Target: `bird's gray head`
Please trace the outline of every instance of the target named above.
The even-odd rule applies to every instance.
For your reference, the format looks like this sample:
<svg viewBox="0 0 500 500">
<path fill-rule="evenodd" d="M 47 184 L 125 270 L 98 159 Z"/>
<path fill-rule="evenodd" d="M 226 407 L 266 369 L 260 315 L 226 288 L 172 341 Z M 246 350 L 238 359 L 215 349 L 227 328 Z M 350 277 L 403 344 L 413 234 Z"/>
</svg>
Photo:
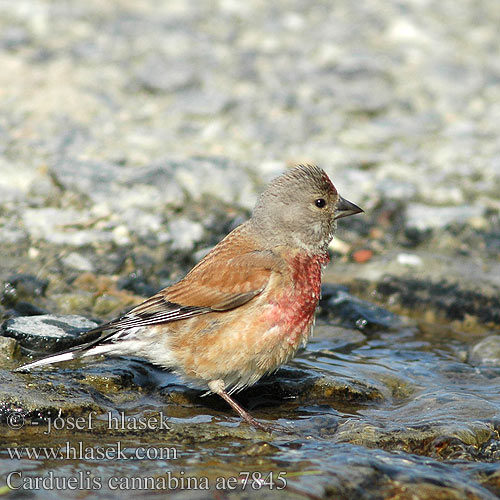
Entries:
<svg viewBox="0 0 500 500">
<path fill-rule="evenodd" d="M 335 187 L 325 172 L 320 167 L 309 165 L 299 165 L 273 180 L 261 195 L 254 209 L 250 223 L 258 232 L 259 236 L 265 239 L 267 245 L 272 246 L 288 245 L 314 253 L 325 251 L 333 237 L 336 227 L 336 222 L 338 218 L 362 212 L 360 208 L 340 196 Z"/>
</svg>

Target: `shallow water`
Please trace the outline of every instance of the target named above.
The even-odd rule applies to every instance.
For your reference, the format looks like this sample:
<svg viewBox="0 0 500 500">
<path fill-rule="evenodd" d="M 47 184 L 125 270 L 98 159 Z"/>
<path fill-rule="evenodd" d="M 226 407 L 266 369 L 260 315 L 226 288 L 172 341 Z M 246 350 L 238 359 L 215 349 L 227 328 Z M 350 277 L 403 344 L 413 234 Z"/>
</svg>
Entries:
<svg viewBox="0 0 500 500">
<path fill-rule="evenodd" d="M 219 399 L 185 387 L 176 377 L 135 359 L 100 359 L 95 363 L 62 365 L 33 375 L 0 373 L 13 384 L 29 383 L 46 394 L 65 395 L 66 403 L 80 397 L 72 409 L 51 423 L 26 414 L 21 430 L 3 424 L 0 475 L 5 478 L 11 473 L 10 485 L 19 489 L 8 494 L 20 498 L 28 488 L 34 498 L 52 497 L 54 487 L 62 497 L 118 497 L 122 488 L 146 496 L 170 492 L 176 498 L 204 498 L 206 486 L 212 489 L 211 497 L 216 498 L 220 489 L 225 489 L 224 498 L 270 496 L 281 498 L 406 498 L 494 498 L 500 491 L 500 478 L 498 429 L 500 420 L 500 368 L 493 366 L 471 366 L 466 360 L 469 347 L 481 337 L 402 318 L 397 328 L 382 330 L 370 335 L 319 320 L 312 340 L 288 365 L 236 397 L 257 418 L 285 426 L 290 432 L 263 433 L 240 422 Z M 25 447 L 57 451 L 58 458 L 27 459 Z M 135 428 L 148 415 L 150 419 L 140 429 Z M 45 478 L 46 483 L 34 483 L 35 478 Z M 72 476 L 73 486 L 63 482 Z M 47 416 L 47 406 L 39 415 Z"/>
</svg>

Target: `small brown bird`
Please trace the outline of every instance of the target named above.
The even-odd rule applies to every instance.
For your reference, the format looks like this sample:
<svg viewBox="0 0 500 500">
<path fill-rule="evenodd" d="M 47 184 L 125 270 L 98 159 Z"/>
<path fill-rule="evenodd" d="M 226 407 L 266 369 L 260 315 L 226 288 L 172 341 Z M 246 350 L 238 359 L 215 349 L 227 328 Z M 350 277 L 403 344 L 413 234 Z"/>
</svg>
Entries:
<svg viewBox="0 0 500 500">
<path fill-rule="evenodd" d="M 88 333 L 102 334 L 97 339 L 60 354 L 53 355 L 18 368 L 22 370 L 75 358 L 99 355 L 136 355 L 162 367 L 172 370 L 186 381 L 220 395 L 242 418 L 255 427 L 267 429 L 232 399 L 231 394 L 255 383 L 264 375 L 275 370 L 293 356 L 301 344 L 305 344 L 311 332 L 320 295 L 322 270 L 329 261 L 327 247 L 335 232 L 337 219 L 362 212 L 361 208 L 341 197 L 325 172 L 316 166 L 299 165 L 273 180 L 261 195 L 250 219 L 231 232 L 218 244 L 179 282 L 162 290 L 118 319 L 100 326 Z"/>
</svg>

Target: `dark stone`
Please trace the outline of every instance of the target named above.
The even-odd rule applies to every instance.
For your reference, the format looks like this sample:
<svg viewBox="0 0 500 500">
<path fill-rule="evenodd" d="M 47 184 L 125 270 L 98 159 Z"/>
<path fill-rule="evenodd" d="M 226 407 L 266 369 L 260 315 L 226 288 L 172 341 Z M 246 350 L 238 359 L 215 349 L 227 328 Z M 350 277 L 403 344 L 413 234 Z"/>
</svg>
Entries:
<svg viewBox="0 0 500 500">
<path fill-rule="evenodd" d="M 29 299 L 33 297 L 37 297 L 44 296 L 46 290 L 49 283 L 48 280 L 38 278 L 32 275 L 26 274 L 19 274 L 10 277 L 5 281 L 2 292 L 1 303 L 7 306 L 12 306 L 22 299 Z"/>
<path fill-rule="evenodd" d="M 337 291 L 329 290 L 328 293 L 333 292 L 328 299 L 322 302 L 322 308 L 334 322 L 350 328 L 354 328 L 366 333 L 372 333 L 377 331 L 396 328 L 401 326 L 401 320 L 395 315 L 389 311 L 381 307 L 353 296 L 346 292 L 342 287 L 338 287 Z"/>
<path fill-rule="evenodd" d="M 376 287 L 377 293 L 387 299 L 411 310 L 423 310 L 429 308 L 442 313 L 447 319 L 463 321 L 467 316 L 475 317 L 483 324 L 500 325 L 500 291 L 495 294 L 487 295 L 478 290 L 465 290 L 455 283 L 450 283 L 444 280 L 437 282 L 406 277 L 386 276 Z"/>
<path fill-rule="evenodd" d="M 120 289 L 124 289 L 132 292 L 137 295 L 147 297 L 151 296 L 158 291 L 156 288 L 149 284 L 142 274 L 143 273 L 138 272 L 134 272 L 129 274 L 129 275 L 119 279 L 116 286 Z"/>
<path fill-rule="evenodd" d="M 409 248 L 413 248 L 417 247 L 430 239 L 432 235 L 432 230 L 422 230 L 413 227 L 409 227 L 404 229 L 404 238 L 401 242 L 403 246 Z"/>
<path fill-rule="evenodd" d="M 19 317 L 10 319 L 3 323 L 2 330 L 4 336 L 16 339 L 23 348 L 34 351 L 56 352 L 66 349 L 93 339 L 87 338 L 82 334 L 97 326 L 97 323 L 80 316 L 69 316 L 41 315 L 39 316 L 31 316 Z"/>
<path fill-rule="evenodd" d="M 20 301 L 15 305 L 14 310 L 16 316 L 34 316 L 48 314 L 48 311 L 28 302 Z"/>
</svg>

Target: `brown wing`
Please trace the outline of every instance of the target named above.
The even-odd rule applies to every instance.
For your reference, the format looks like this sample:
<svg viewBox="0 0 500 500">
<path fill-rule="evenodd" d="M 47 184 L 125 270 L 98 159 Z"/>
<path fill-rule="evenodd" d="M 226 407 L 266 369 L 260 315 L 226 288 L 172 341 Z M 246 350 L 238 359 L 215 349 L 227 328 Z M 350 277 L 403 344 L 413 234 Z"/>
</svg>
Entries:
<svg viewBox="0 0 500 500">
<path fill-rule="evenodd" d="M 159 292 L 134 308 L 120 318 L 100 327 L 101 331 L 111 329 L 115 331 L 130 328 L 171 322 L 210 312 L 230 310 L 246 303 L 261 293 L 266 287 L 273 271 L 281 272 L 281 260 L 272 251 L 259 251 L 255 250 L 238 254 L 238 250 L 243 251 L 243 248 L 234 248 L 234 245 L 224 245 L 224 239 L 217 252 L 212 251 L 181 281 Z"/>
<path fill-rule="evenodd" d="M 179 310 L 174 316 L 185 313 L 199 311 L 199 313 L 214 311 L 224 311 L 238 307 L 246 303 L 262 292 L 266 287 L 272 272 L 277 269 L 277 257 L 271 252 L 252 251 L 246 254 L 231 257 L 224 259 L 208 257 L 197 266 L 181 281 L 161 291 L 132 310 L 129 314 L 142 314 L 147 313 L 160 316 L 166 313 L 174 313 L 171 306 L 175 304 Z"/>
<path fill-rule="evenodd" d="M 210 256 L 196 267 L 180 282 L 165 290 L 165 296 L 168 301 L 188 306 L 206 307 L 216 311 L 224 311 L 244 304 L 263 291 L 267 284 L 272 270 L 276 268 L 276 257 L 271 252 L 254 251 L 240 255 L 218 258 Z"/>
</svg>

